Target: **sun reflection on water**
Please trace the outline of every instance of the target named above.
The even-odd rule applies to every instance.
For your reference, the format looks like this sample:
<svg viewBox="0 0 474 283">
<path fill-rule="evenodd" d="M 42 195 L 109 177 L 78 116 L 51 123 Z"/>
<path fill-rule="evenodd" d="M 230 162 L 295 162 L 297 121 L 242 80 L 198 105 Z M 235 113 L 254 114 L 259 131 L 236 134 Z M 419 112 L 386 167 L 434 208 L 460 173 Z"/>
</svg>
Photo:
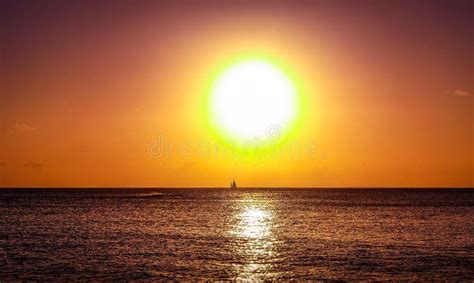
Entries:
<svg viewBox="0 0 474 283">
<path fill-rule="evenodd" d="M 240 235 L 246 237 L 250 238 L 259 239 L 269 235 L 269 231 L 268 223 L 269 221 L 269 213 L 266 211 L 256 207 L 247 207 L 241 215 L 241 222 L 240 224 L 242 229 Z"/>
<path fill-rule="evenodd" d="M 235 253 L 241 258 L 241 264 L 236 265 L 236 270 L 238 275 L 236 279 L 241 280 L 256 280 L 268 278 L 269 269 L 271 268 L 271 261 L 274 256 L 274 252 L 273 247 L 274 241 L 272 233 L 273 216 L 271 206 L 266 202 L 260 202 L 250 199 L 246 199 L 239 203 L 240 208 L 236 215 L 236 224 L 231 232 L 236 239 L 236 244 L 234 248 Z"/>
</svg>

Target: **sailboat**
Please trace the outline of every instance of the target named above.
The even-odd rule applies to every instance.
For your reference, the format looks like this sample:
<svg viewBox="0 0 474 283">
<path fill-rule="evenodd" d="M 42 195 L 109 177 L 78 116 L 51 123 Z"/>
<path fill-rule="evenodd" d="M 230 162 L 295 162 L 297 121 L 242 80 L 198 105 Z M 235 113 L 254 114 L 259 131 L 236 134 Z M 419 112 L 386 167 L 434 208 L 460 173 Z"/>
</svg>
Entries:
<svg viewBox="0 0 474 283">
<path fill-rule="evenodd" d="M 232 189 L 236 189 L 237 187 L 237 185 L 234 179 L 233 179 L 230 185 L 231 190 Z"/>
</svg>

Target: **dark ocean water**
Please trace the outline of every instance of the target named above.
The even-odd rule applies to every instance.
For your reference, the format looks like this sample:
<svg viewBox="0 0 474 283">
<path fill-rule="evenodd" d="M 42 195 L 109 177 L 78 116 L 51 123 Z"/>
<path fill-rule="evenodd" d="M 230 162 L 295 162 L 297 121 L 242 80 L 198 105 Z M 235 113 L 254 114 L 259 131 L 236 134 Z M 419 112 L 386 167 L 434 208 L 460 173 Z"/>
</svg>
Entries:
<svg viewBox="0 0 474 283">
<path fill-rule="evenodd" d="M 227 190 L 223 189 L 97 190 L 56 190 L 0 190 L 0 280 L 109 280 L 122 279 L 141 280 L 164 279 L 267 279 L 422 280 L 474 281 L 474 190 L 321 190 L 249 189 Z"/>
</svg>

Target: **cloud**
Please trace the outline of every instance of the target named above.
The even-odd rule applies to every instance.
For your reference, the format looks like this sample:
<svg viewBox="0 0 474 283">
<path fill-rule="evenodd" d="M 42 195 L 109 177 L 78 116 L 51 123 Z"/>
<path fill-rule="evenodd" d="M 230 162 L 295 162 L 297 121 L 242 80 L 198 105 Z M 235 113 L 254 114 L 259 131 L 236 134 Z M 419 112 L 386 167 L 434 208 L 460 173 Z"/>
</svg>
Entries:
<svg viewBox="0 0 474 283">
<path fill-rule="evenodd" d="M 7 162 L 1 161 L 0 162 L 0 167 L 6 166 L 9 164 Z"/>
<path fill-rule="evenodd" d="M 35 130 L 35 128 L 30 125 L 29 125 L 25 123 L 17 123 L 13 125 L 13 127 L 14 129 L 20 132 L 30 132 Z"/>
<path fill-rule="evenodd" d="M 462 97 L 466 97 L 471 95 L 472 94 L 468 91 L 463 89 L 457 89 L 455 90 L 451 90 L 445 91 L 445 93 L 453 96 Z"/>
<path fill-rule="evenodd" d="M 29 168 L 36 169 L 41 169 L 44 165 L 44 163 L 40 162 L 29 161 L 25 163 L 24 162 L 24 166 Z"/>
</svg>

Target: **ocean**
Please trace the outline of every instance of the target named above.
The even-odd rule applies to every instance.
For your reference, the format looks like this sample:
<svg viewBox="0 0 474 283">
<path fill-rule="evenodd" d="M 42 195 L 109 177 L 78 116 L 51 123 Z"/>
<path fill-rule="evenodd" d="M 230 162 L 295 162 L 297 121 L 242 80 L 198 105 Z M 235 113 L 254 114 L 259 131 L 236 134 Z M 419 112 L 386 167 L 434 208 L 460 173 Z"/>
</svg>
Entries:
<svg viewBox="0 0 474 283">
<path fill-rule="evenodd" d="M 474 190 L 437 190 L 429 189 L 407 190 L 320 189 L 248 189 L 40 189 L 0 189 L 0 281 L 19 280 L 57 281 L 76 280 L 160 280 L 166 279 L 255 280 L 364 280 L 474 281 Z"/>
</svg>

